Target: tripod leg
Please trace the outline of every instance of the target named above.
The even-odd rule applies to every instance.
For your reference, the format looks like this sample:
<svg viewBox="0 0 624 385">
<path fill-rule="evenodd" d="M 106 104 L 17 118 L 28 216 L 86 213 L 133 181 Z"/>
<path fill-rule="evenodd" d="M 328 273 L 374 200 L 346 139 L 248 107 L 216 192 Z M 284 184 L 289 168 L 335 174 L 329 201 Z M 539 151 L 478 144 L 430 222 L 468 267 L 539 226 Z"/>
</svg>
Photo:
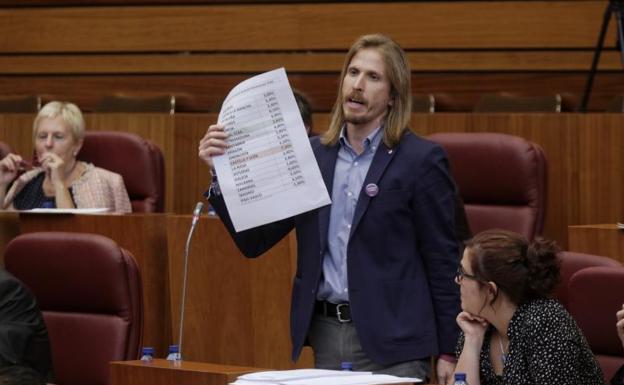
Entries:
<svg viewBox="0 0 624 385">
<path fill-rule="evenodd" d="M 623 28 L 624 20 L 624 14 L 621 9 L 615 11 L 617 26 L 617 44 L 620 51 L 621 62 L 624 67 L 624 26 Z"/>
<path fill-rule="evenodd" d="M 613 11 L 611 1 L 607 6 L 605 11 L 600 33 L 598 41 L 595 50 L 591 68 L 588 77 L 584 91 L 583 97 L 581 105 L 579 109 L 582 112 L 586 112 L 590 94 L 592 88 L 595 75 L 603 46 L 606 33 L 611 17 Z"/>
</svg>

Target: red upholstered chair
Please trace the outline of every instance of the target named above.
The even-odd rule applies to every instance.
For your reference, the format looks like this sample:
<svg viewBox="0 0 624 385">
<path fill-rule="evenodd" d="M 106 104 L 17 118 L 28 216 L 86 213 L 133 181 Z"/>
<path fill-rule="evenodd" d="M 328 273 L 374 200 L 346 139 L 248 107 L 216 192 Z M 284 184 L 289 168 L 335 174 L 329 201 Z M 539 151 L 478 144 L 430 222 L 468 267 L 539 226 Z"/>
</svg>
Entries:
<svg viewBox="0 0 624 385">
<path fill-rule="evenodd" d="M 11 153 L 11 149 L 9 145 L 3 142 L 0 142 L 0 160 L 10 153 Z"/>
<path fill-rule="evenodd" d="M 607 257 L 575 252 L 564 251 L 558 254 L 561 262 L 561 281 L 555 290 L 554 297 L 560 302 L 569 310 L 569 285 L 571 277 L 580 270 L 591 267 L 596 267 L 601 266 L 618 268 L 623 266 L 616 260 Z"/>
<path fill-rule="evenodd" d="M 109 361 L 137 359 L 142 337 L 142 289 L 139 271 L 133 256 L 110 239 L 99 235 L 82 233 L 40 232 L 20 235 L 8 244 L 5 253 L 5 268 L 29 287 L 37 299 L 49 332 L 56 383 L 62 385 L 107 385 L 109 381 Z"/>
<path fill-rule="evenodd" d="M 624 365 L 624 350 L 616 332 L 616 311 L 620 310 L 624 301 L 624 267 L 591 267 L 579 271 L 571 277 L 569 287 L 569 310 L 583 332 L 603 371 L 605 382 L 608 384 L 618 368 Z"/>
<path fill-rule="evenodd" d="M 164 160 L 161 150 L 153 143 L 134 134 L 124 132 L 102 131 L 91 131 L 86 133 L 83 146 L 77 157 L 80 160 L 92 163 L 96 166 L 118 173 L 122 176 L 131 201 L 133 212 L 164 212 L 164 206 L 165 181 Z"/>
<path fill-rule="evenodd" d="M 542 232 L 546 206 L 547 162 L 543 151 L 540 146 L 519 137 L 496 133 L 438 133 L 429 136 L 429 139 L 442 145 L 448 154 L 452 172 L 464 202 L 470 228 L 474 234 L 489 229 L 498 228 L 517 232 L 530 239 Z"/>
</svg>

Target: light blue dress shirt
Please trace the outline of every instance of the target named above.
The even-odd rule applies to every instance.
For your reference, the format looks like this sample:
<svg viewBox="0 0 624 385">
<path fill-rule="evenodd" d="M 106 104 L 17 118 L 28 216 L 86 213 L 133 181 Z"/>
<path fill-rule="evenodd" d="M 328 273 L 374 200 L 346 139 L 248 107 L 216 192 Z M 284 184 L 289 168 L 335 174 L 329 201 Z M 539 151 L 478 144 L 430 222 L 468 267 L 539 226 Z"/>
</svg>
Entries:
<svg viewBox="0 0 624 385">
<path fill-rule="evenodd" d="M 334 303 L 349 302 L 347 271 L 347 248 L 356 204 L 366 176 L 382 137 L 382 130 L 378 127 L 363 141 L 363 152 L 359 156 L 347 140 L 345 128 L 343 127 L 339 141 L 340 146 L 335 167 L 332 194 L 332 202 L 328 232 L 328 246 L 323 258 L 323 276 L 320 283 L 317 298 Z"/>
</svg>

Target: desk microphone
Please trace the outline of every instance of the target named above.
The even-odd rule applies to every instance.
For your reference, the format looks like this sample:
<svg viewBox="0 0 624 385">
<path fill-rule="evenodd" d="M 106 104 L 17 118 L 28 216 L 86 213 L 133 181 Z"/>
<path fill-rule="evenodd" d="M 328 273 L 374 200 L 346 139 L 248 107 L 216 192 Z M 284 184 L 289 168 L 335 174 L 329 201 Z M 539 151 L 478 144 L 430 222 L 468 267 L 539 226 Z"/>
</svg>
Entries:
<svg viewBox="0 0 624 385">
<path fill-rule="evenodd" d="M 182 350 L 183 332 L 184 318 L 185 302 L 187 282 L 188 268 L 189 249 L 192 236 L 199 220 L 204 204 L 203 202 L 198 202 L 195 207 L 193 214 L 192 222 L 190 230 L 187 239 L 185 247 L 184 258 L 184 266 L 181 301 L 180 312 L 179 337 L 178 344 L 179 350 L 179 356 L 182 360 Z"/>
</svg>

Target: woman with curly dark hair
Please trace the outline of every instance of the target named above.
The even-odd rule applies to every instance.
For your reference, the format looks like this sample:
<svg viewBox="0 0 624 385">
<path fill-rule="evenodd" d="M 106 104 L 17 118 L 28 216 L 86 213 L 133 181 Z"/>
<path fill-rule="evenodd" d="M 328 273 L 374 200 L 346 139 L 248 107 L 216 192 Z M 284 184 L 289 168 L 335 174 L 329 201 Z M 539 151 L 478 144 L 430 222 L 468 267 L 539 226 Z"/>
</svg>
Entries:
<svg viewBox="0 0 624 385">
<path fill-rule="evenodd" d="M 558 249 L 554 242 L 541 239 L 529 242 L 518 234 L 500 230 L 490 230 L 479 234 L 467 243 L 456 279 L 460 286 L 462 311 L 456 319 L 462 331 L 457 349 L 458 359 L 456 371 L 466 373 L 469 385 L 492 384 L 603 384 L 602 373 L 581 331 L 563 306 L 548 296 L 560 280 L 559 261 L 557 257 Z"/>
</svg>

